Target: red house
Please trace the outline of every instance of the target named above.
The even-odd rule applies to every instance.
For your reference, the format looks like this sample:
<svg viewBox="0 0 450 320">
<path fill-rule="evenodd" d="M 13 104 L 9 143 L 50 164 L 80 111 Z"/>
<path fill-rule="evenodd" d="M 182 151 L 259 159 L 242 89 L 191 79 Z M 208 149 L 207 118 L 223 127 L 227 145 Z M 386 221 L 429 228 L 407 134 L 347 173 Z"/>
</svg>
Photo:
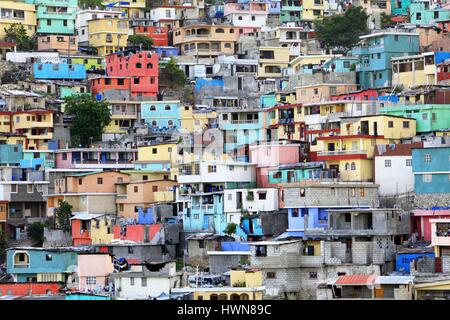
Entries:
<svg viewBox="0 0 450 320">
<path fill-rule="evenodd" d="M 450 209 L 446 208 L 437 208 L 435 209 L 430 209 L 426 210 L 424 209 L 416 209 L 412 211 L 411 216 L 411 233 L 417 233 L 417 239 L 420 240 L 431 241 L 431 225 L 430 220 L 433 219 L 450 219 Z"/>
<path fill-rule="evenodd" d="M 129 90 L 129 95 L 133 97 L 155 97 L 158 92 L 158 75 L 159 71 L 158 64 L 158 55 L 150 51 L 143 51 L 139 52 L 120 52 L 106 56 L 106 65 L 107 77 L 97 78 L 91 82 L 91 89 L 93 94 L 102 93 L 106 90 Z"/>
<path fill-rule="evenodd" d="M 143 26 L 136 26 L 134 29 L 134 34 L 137 35 L 142 35 L 153 39 L 153 45 L 156 46 L 169 46 L 169 29 L 166 27 Z"/>
<path fill-rule="evenodd" d="M 0 296 L 4 295 L 17 296 L 21 297 L 25 296 L 38 295 L 54 295 L 59 293 L 62 287 L 62 283 L 54 282 L 40 282 L 38 283 L 34 282 L 26 282 L 22 283 L 0 283 Z"/>
<path fill-rule="evenodd" d="M 450 79 L 450 59 L 446 59 L 448 60 L 441 62 L 443 63 L 438 64 L 437 69 L 437 80 L 438 82 L 448 80 Z"/>
<path fill-rule="evenodd" d="M 161 224 L 152 224 L 146 225 L 138 224 L 134 225 L 130 224 L 125 226 L 115 225 L 113 228 L 114 235 L 114 239 L 128 240 L 141 243 L 145 243 L 160 244 L 164 237 L 163 236 L 164 231 Z"/>
<path fill-rule="evenodd" d="M 332 101 L 340 101 L 344 100 L 359 101 L 366 101 L 377 100 L 378 96 L 378 94 L 377 90 L 371 89 L 367 89 L 369 90 L 361 90 L 344 93 L 340 94 L 332 95 L 331 98 Z"/>
</svg>

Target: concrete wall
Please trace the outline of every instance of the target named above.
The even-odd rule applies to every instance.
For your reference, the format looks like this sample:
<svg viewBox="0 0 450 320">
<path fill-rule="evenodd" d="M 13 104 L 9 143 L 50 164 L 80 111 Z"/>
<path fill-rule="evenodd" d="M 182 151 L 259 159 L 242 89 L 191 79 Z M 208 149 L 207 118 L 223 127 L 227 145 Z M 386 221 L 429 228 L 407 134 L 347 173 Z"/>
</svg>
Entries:
<svg viewBox="0 0 450 320">
<path fill-rule="evenodd" d="M 51 247 L 56 247 L 71 246 L 72 244 L 72 240 L 71 233 L 69 232 L 65 232 L 62 230 L 53 230 L 46 228 L 44 228 L 44 241 L 43 246 L 44 248 Z"/>
</svg>

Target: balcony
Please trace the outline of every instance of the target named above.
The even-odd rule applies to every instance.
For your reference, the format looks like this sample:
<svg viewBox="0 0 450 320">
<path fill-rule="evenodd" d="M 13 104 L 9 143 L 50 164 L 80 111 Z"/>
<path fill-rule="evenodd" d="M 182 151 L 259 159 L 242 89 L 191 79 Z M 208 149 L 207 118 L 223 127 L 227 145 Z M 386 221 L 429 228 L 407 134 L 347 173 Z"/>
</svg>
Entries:
<svg viewBox="0 0 450 320">
<path fill-rule="evenodd" d="M 368 151 L 366 150 L 339 150 L 337 151 L 326 151 L 318 152 L 317 156 L 331 156 L 350 155 L 366 155 Z"/>
</svg>

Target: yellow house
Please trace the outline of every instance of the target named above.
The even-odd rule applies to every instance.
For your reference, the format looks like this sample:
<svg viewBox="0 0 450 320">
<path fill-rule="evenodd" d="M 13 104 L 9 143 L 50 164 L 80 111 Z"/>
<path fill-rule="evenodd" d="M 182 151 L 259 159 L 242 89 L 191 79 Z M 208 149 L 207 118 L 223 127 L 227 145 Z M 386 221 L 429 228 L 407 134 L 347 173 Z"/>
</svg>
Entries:
<svg viewBox="0 0 450 320">
<path fill-rule="evenodd" d="M 324 63 L 330 59 L 334 57 L 339 57 L 343 55 L 337 55 L 321 54 L 319 55 L 311 55 L 299 56 L 294 59 L 290 62 L 290 65 L 294 73 L 297 74 L 303 73 L 303 70 L 307 69 L 311 66 L 323 64 Z"/>
<path fill-rule="evenodd" d="M 31 4 L 27 4 L 22 1 L 18 0 L 2 0 L 0 3 L 1 18 L 0 19 L 0 39 L 3 40 L 6 34 L 5 32 L 5 28 L 9 28 L 12 24 L 19 24 L 23 25 L 29 37 L 35 34 L 37 22 L 36 17 L 36 10 L 35 5 Z"/>
<path fill-rule="evenodd" d="M 154 145 L 144 146 L 138 147 L 138 159 L 135 163 L 135 167 L 138 169 L 143 170 L 150 172 L 154 171 L 154 173 L 164 177 L 168 175 L 170 179 L 174 180 L 178 177 L 177 158 L 177 142 L 171 142 L 169 143 L 165 143 Z"/>
<path fill-rule="evenodd" d="M 190 55 L 199 56 L 207 58 L 212 58 L 221 54 L 234 54 L 237 40 L 238 38 L 238 28 L 233 26 L 219 25 L 210 25 L 197 24 L 173 29 L 173 42 L 174 46 L 178 47 L 181 55 Z"/>
<path fill-rule="evenodd" d="M 325 9 L 330 6 L 329 5 L 327 0 L 303 0 L 302 5 L 302 20 L 305 21 L 312 21 L 317 19 L 321 19 L 324 15 Z"/>
<path fill-rule="evenodd" d="M 12 131 L 17 134 L 25 136 L 27 139 L 24 148 L 31 150 L 48 150 L 48 141 L 53 138 L 53 115 L 52 111 L 42 110 L 29 110 L 31 111 L 17 112 L 12 115 Z"/>
<path fill-rule="evenodd" d="M 290 58 L 290 51 L 288 47 L 260 47 L 259 50 L 260 55 L 259 59 L 258 72 L 258 78 L 277 78 L 283 76 L 283 70 L 289 66 Z"/>
<path fill-rule="evenodd" d="M 135 122 L 138 120 L 138 114 L 140 113 L 140 109 L 141 103 L 134 101 L 108 101 L 111 114 L 111 121 L 108 126 L 104 127 L 104 133 L 109 134 L 124 134 L 128 133 L 128 130 L 134 127 Z"/>
<path fill-rule="evenodd" d="M 89 40 L 89 46 L 97 49 L 97 54 L 102 57 L 124 49 L 127 45 L 128 35 L 130 31 L 129 26 L 129 22 L 127 19 L 117 18 L 104 18 L 100 19 L 88 20 Z"/>
<path fill-rule="evenodd" d="M 422 282 L 414 284 L 414 294 L 415 300 L 428 300 L 432 299 L 439 300 L 446 300 L 450 292 L 450 280 L 440 280 L 432 281 L 428 282 Z"/>
<path fill-rule="evenodd" d="M 91 220 L 90 236 L 93 244 L 101 244 L 110 243 L 114 239 L 113 226 L 113 222 L 110 216 L 103 216 Z"/>
<path fill-rule="evenodd" d="M 125 12 L 125 17 L 130 19 L 137 18 L 142 18 L 143 16 L 144 10 L 146 6 L 146 0 L 128 0 L 130 1 L 121 2 L 120 5 L 116 4 L 115 9 L 119 8 L 124 14 Z M 110 4 L 115 1 L 107 0 L 103 1 L 103 5 L 107 5 Z"/>
<path fill-rule="evenodd" d="M 379 115 L 355 117 L 341 117 L 340 133 L 333 133 L 327 136 L 317 137 L 317 141 L 322 141 L 322 150 L 317 153 L 317 161 L 326 161 L 328 167 L 337 169 L 343 181 L 373 181 L 374 177 L 373 159 L 376 144 L 383 144 L 398 143 L 400 139 L 413 137 L 416 133 L 416 126 L 415 119 L 401 117 L 397 116 Z"/>
<path fill-rule="evenodd" d="M 437 75 L 437 67 L 435 63 L 435 57 L 434 52 L 426 52 L 419 55 L 396 57 L 391 59 L 392 69 L 392 86 L 402 86 L 405 88 L 422 85 L 433 85 L 437 84 L 436 73 Z"/>
<path fill-rule="evenodd" d="M 207 128 L 207 127 L 213 123 L 216 123 L 217 115 L 216 111 L 196 109 L 192 106 L 184 106 L 181 110 L 181 119 L 180 117 L 181 124 L 181 128 L 191 133 L 196 132 L 201 132 Z"/>
<path fill-rule="evenodd" d="M 202 288 L 196 288 L 192 290 L 194 296 L 193 300 L 262 300 L 265 289 L 262 285 L 263 279 L 261 270 L 230 270 L 230 287 L 224 287 Z"/>
<path fill-rule="evenodd" d="M 272 139 L 279 140 L 303 140 L 303 135 L 302 131 L 305 127 L 302 118 L 302 106 L 299 104 L 287 104 L 283 105 L 278 105 L 264 110 L 263 115 L 263 123 L 266 123 L 266 129 L 272 129 L 271 134 L 276 136 L 271 136 Z"/>
</svg>

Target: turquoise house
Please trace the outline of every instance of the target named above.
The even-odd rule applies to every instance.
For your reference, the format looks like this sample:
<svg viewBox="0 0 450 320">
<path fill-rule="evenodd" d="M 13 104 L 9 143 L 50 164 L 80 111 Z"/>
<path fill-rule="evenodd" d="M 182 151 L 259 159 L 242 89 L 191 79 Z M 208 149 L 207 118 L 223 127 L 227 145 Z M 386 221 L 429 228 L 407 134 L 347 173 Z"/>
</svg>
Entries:
<svg viewBox="0 0 450 320">
<path fill-rule="evenodd" d="M 418 194 L 445 193 L 450 193 L 450 147 L 431 147 L 433 148 L 412 149 L 412 160 L 415 188 L 415 192 Z"/>
<path fill-rule="evenodd" d="M 354 57 L 335 57 L 337 58 L 332 58 L 324 63 L 322 66 L 322 69 L 330 72 L 343 73 L 348 72 L 355 71 L 351 65 L 355 66 L 358 62 L 358 58 Z"/>
<path fill-rule="evenodd" d="M 23 157 L 20 161 L 20 167 L 27 169 L 38 169 L 39 167 L 48 168 L 55 168 L 55 158 L 54 151 L 48 150 L 23 150 Z"/>
<path fill-rule="evenodd" d="M 416 119 L 416 129 L 417 133 L 426 133 L 450 128 L 450 105 L 446 104 L 427 104 L 423 105 L 414 105 L 392 106 L 380 108 L 378 112 L 390 115 L 406 117 Z"/>
<path fill-rule="evenodd" d="M 36 5 L 37 33 L 48 34 L 62 34 L 73 35 L 75 32 L 75 23 L 78 4 L 78 0 L 27 0 L 24 2 Z"/>
<path fill-rule="evenodd" d="M 277 101 L 276 94 L 272 93 L 274 94 L 265 94 L 260 96 L 260 104 L 261 108 L 270 108 L 275 106 L 276 104 L 277 106 Z"/>
<path fill-rule="evenodd" d="M 380 32 L 376 32 L 366 35 L 360 37 L 360 43 L 352 49 L 352 56 L 358 57 L 359 61 L 356 67 L 356 72 L 358 74 L 360 89 L 391 87 L 392 75 L 391 58 L 401 56 L 419 54 L 419 34 L 411 32 L 403 32 L 389 29 Z"/>
<path fill-rule="evenodd" d="M 15 282 L 66 282 L 68 275 L 77 272 L 77 260 L 78 252 L 69 247 L 59 248 L 31 248 L 27 247 L 21 248 L 20 247 L 7 249 L 7 272 L 13 276 Z"/>
<path fill-rule="evenodd" d="M 281 3 L 280 18 L 280 22 L 282 23 L 300 21 L 302 16 L 302 4 L 301 0 L 282 0 Z"/>
<path fill-rule="evenodd" d="M 0 145 L 0 165 L 5 166 L 15 165 L 19 164 L 22 158 L 23 153 L 21 145 L 17 145 L 3 144 L 4 145 Z"/>
<path fill-rule="evenodd" d="M 111 296 L 106 295 L 102 295 L 87 293 L 79 292 L 76 292 L 72 293 L 67 293 L 65 297 L 65 300 L 112 300 Z"/>
<path fill-rule="evenodd" d="M 183 229 L 187 232 L 213 232 L 217 234 L 223 234 L 223 230 L 226 228 L 226 217 L 223 211 L 223 192 L 212 192 L 210 193 L 206 193 L 190 194 L 191 200 L 190 207 L 184 209 L 183 220 Z"/>
<path fill-rule="evenodd" d="M 142 102 L 141 107 L 141 117 L 149 127 L 151 132 L 162 132 L 179 128 L 180 124 L 181 115 L 180 106 L 180 101 L 150 101 L 146 102 Z"/>
<path fill-rule="evenodd" d="M 450 10 L 446 9 L 438 8 L 429 8 L 429 4 L 426 2 L 419 2 L 410 4 L 410 22 L 414 24 L 423 25 L 428 25 L 437 20 L 450 20 Z"/>
<path fill-rule="evenodd" d="M 408 15 L 408 8 L 409 10 L 411 4 L 411 0 L 390 0 L 391 2 L 391 15 L 395 16 L 400 15 L 404 16 Z"/>
</svg>

